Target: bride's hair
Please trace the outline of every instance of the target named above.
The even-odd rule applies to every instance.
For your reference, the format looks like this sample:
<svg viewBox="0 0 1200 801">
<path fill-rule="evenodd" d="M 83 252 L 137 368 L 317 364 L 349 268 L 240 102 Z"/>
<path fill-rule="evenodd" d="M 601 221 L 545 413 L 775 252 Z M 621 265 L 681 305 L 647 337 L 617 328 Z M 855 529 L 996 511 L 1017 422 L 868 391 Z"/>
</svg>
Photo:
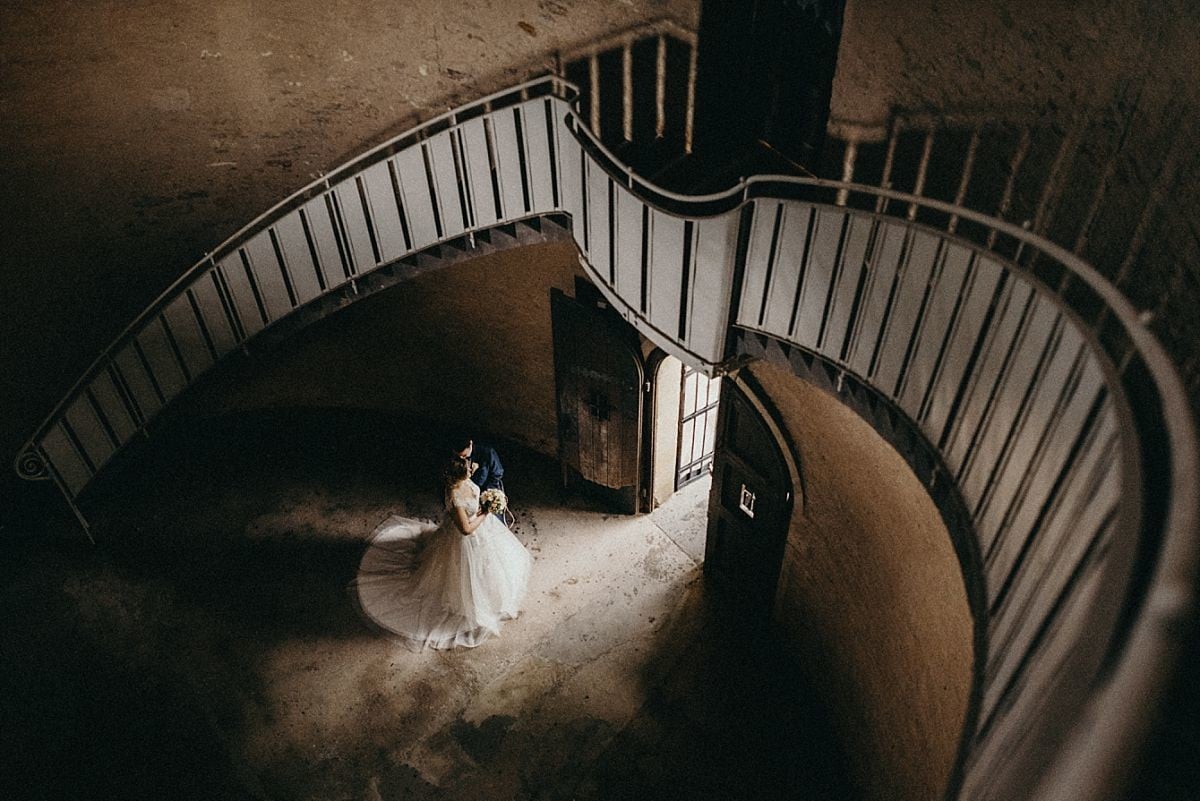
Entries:
<svg viewBox="0 0 1200 801">
<path fill-rule="evenodd" d="M 461 459 L 456 457 L 449 460 L 444 469 L 443 474 L 445 487 L 447 491 L 457 483 L 469 477 L 470 471 L 467 460 Z"/>
</svg>

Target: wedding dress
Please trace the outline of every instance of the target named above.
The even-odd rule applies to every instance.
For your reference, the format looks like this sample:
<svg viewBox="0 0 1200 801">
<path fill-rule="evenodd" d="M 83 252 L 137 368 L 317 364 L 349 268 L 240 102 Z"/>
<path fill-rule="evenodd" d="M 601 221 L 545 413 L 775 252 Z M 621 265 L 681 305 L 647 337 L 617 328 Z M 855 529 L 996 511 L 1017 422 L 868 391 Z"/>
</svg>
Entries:
<svg viewBox="0 0 1200 801">
<path fill-rule="evenodd" d="M 505 524 L 494 515 L 488 515 L 472 534 L 464 536 L 455 522 L 455 508 L 463 508 L 469 517 L 478 511 L 480 490 L 471 480 L 462 481 L 446 499 L 446 511 L 440 524 L 392 515 L 375 530 L 354 583 L 362 611 L 377 625 L 406 639 L 412 646 L 438 648 L 473 647 L 499 632 L 501 622 L 518 616 L 531 571 L 532 557 Z"/>
</svg>

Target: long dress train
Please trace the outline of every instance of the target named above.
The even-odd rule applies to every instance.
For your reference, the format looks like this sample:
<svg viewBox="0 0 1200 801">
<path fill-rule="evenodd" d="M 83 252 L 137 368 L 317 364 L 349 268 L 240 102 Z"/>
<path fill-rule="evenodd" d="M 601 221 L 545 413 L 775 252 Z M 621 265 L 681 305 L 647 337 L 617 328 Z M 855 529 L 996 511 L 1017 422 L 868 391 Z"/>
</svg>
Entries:
<svg viewBox="0 0 1200 801">
<path fill-rule="evenodd" d="M 389 517 L 375 530 L 354 583 L 361 610 L 377 625 L 405 639 L 411 646 L 436 648 L 473 647 L 500 632 L 501 621 L 516 618 L 525 595 L 532 566 L 532 557 L 505 524 L 494 515 L 489 515 L 471 535 L 464 536 L 454 521 L 454 508 L 463 508 L 470 517 L 479 509 L 479 488 L 469 480 L 461 482 L 446 499 L 446 512 L 440 524 L 396 516 Z"/>
</svg>

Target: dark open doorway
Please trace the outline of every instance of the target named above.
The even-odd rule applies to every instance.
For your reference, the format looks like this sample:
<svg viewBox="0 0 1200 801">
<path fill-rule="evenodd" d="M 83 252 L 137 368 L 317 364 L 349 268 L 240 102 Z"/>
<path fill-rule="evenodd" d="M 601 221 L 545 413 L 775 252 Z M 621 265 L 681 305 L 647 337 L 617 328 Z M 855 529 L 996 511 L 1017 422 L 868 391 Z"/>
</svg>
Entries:
<svg viewBox="0 0 1200 801">
<path fill-rule="evenodd" d="M 752 386 L 742 379 L 732 378 L 723 382 L 717 427 L 705 557 L 705 573 L 733 596 L 743 599 L 754 611 L 768 612 L 772 609 L 793 503 L 793 494 L 787 462 L 765 418 L 766 410 L 754 396 Z"/>
</svg>

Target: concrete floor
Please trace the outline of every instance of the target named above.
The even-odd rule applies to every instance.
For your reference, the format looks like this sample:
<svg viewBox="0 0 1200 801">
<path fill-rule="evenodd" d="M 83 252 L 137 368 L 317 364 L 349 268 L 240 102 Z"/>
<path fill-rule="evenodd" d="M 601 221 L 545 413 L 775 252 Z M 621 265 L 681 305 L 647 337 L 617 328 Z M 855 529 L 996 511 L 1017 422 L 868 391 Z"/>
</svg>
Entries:
<svg viewBox="0 0 1200 801">
<path fill-rule="evenodd" d="M 817 704 L 764 630 L 706 587 L 701 571 L 707 482 L 697 483 L 649 516 L 616 517 L 560 492 L 553 463 L 515 448 L 504 449 L 518 535 L 536 558 L 527 611 L 498 638 L 474 650 L 414 653 L 361 621 L 347 590 L 373 527 L 390 513 L 436 516 L 432 440 L 416 440 L 411 426 L 374 412 L 259 413 L 205 422 L 189 436 L 166 432 L 111 477 L 91 506 L 99 548 L 59 540 L 22 542 L 0 569 L 0 597 L 6 622 L 0 641 L 0 701 L 5 733 L 1 793 L 4 798 L 543 799 L 681 798 L 759 799 L 847 797 L 839 756 Z"/>
</svg>

